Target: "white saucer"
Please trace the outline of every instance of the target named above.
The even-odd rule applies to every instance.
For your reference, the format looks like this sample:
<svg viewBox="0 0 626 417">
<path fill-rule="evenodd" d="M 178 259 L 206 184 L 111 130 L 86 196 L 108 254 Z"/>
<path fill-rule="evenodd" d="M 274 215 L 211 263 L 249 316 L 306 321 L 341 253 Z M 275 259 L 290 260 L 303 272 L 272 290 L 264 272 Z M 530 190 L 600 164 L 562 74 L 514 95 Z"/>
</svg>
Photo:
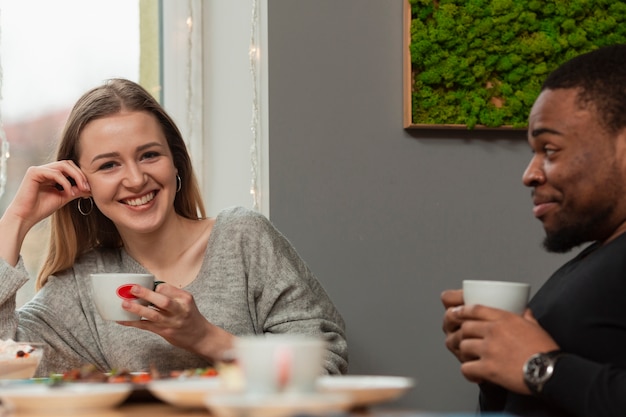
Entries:
<svg viewBox="0 0 626 417">
<path fill-rule="evenodd" d="M 318 378 L 316 385 L 318 391 L 324 393 L 335 393 L 348 394 L 351 398 L 353 407 L 365 406 L 392 401 L 403 395 L 410 389 L 414 387 L 415 383 L 412 378 L 396 376 L 345 375 L 341 376 L 323 376 Z"/>
<path fill-rule="evenodd" d="M 258 396 L 249 394 L 233 394 L 210 396 L 205 399 L 205 404 L 215 417 L 238 417 L 244 415 L 250 417 L 291 417 L 299 414 L 313 416 L 321 416 L 348 411 L 352 405 L 350 395 L 330 393 L 313 393 L 309 394 L 278 394 Z"/>
<path fill-rule="evenodd" d="M 70 383 L 55 387 L 36 384 L 19 384 L 3 386 L 0 390 L 0 398 L 4 406 L 11 410 L 22 412 L 47 412 L 53 411 L 62 412 L 80 412 L 88 410 L 112 408 L 118 405 L 128 397 L 132 390 L 132 385 L 123 383 Z"/>
</svg>

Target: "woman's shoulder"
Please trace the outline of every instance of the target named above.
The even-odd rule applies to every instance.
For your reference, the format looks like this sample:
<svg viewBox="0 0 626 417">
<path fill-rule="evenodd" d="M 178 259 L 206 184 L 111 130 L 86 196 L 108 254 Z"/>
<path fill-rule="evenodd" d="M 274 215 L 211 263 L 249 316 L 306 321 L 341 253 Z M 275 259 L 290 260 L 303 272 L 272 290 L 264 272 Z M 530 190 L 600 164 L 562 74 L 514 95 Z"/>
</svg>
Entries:
<svg viewBox="0 0 626 417">
<path fill-rule="evenodd" d="M 262 214 L 254 210 L 239 206 L 234 206 L 222 210 L 216 217 L 216 225 L 221 227 L 228 226 L 232 227 L 239 225 L 245 226 L 258 225 L 265 225 L 269 224 L 269 220 Z"/>
<path fill-rule="evenodd" d="M 228 208 L 223 210 L 217 215 L 215 224 L 211 233 L 215 235 L 215 239 L 226 239 L 231 241 L 239 239 L 247 242 L 272 241 L 280 239 L 282 235 L 266 216 L 254 210 L 238 206 Z"/>
</svg>

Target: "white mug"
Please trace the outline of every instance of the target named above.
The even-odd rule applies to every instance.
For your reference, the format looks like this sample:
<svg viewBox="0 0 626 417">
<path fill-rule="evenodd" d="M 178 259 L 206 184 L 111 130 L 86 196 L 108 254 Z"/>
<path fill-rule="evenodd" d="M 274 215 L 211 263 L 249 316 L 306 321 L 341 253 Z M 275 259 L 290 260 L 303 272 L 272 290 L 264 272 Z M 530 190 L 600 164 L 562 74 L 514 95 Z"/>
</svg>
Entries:
<svg viewBox="0 0 626 417">
<path fill-rule="evenodd" d="M 122 302 L 125 300 L 146 305 L 148 304 L 145 300 L 139 299 L 129 292 L 133 285 L 137 285 L 152 289 L 154 288 L 154 276 L 151 274 L 135 273 L 99 273 L 95 274 L 91 274 L 93 298 L 97 311 L 104 320 L 119 321 L 129 321 L 140 320 L 141 317 L 122 308 Z"/>
<path fill-rule="evenodd" d="M 304 393 L 314 392 L 316 381 L 323 371 L 323 361 L 327 343 L 320 338 L 298 335 L 285 335 L 246 336 L 236 339 L 234 347 L 235 358 L 241 370 L 245 391 L 249 394 Z"/>
<path fill-rule="evenodd" d="M 530 284 L 526 283 L 501 281 L 479 280 L 463 280 L 463 291 L 464 303 L 467 305 L 473 305 L 477 304 L 509 311 L 521 315 L 526 309 L 530 293 Z"/>
</svg>

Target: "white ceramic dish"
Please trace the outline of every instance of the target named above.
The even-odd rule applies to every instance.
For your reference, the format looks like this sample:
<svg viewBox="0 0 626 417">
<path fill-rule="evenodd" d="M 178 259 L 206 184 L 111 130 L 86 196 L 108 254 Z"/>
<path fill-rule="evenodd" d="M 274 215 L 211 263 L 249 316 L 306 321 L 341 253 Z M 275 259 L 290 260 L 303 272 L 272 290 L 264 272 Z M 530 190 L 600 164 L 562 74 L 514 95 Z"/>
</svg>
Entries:
<svg viewBox="0 0 626 417">
<path fill-rule="evenodd" d="M 310 394 L 278 394 L 268 395 L 232 394 L 209 396 L 205 401 L 206 406 L 214 417 L 238 417 L 242 416 L 267 417 L 290 417 L 298 415 L 317 416 L 324 416 L 348 411 L 352 407 L 349 395 L 330 393 L 312 393 Z"/>
<path fill-rule="evenodd" d="M 17 347 L 19 345 L 31 347 L 35 349 L 22 357 L 14 356 L 9 358 L 7 357 L 0 358 L 0 379 L 27 379 L 33 377 L 45 351 L 42 343 L 15 342 Z"/>
<path fill-rule="evenodd" d="M 345 375 L 343 376 L 323 376 L 318 378 L 316 386 L 318 391 L 322 393 L 340 393 L 350 395 L 353 407 L 360 407 L 392 401 L 400 397 L 414 387 L 415 383 L 412 378 L 395 376 Z"/>
<path fill-rule="evenodd" d="M 206 378 L 202 378 L 156 380 L 148 383 L 147 388 L 157 398 L 172 405 L 183 408 L 205 408 L 205 398 L 216 393 L 221 393 L 225 391 L 219 377 L 214 377 Z"/>
<path fill-rule="evenodd" d="M 58 386 L 35 384 L 17 383 L 13 385 L 9 384 L 0 387 L 0 398 L 4 406 L 11 410 L 19 412 L 46 412 L 82 412 L 88 410 L 112 408 L 123 402 L 130 394 L 132 390 L 132 384 L 116 383 L 69 383 Z"/>
</svg>

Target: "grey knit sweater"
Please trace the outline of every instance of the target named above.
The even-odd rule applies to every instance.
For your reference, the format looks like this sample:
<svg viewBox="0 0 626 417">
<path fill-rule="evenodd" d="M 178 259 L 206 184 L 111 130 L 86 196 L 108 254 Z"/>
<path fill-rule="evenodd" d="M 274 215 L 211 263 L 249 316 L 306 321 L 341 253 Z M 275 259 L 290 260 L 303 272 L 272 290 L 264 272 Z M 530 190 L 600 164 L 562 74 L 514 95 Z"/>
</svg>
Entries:
<svg viewBox="0 0 626 417">
<path fill-rule="evenodd" d="M 347 369 L 347 348 L 343 319 L 320 284 L 285 237 L 261 214 L 242 208 L 230 208 L 219 213 L 209 239 L 203 264 L 196 279 L 184 289 L 193 295 L 199 310 L 210 322 L 236 335 L 275 333 L 297 333 L 323 336 L 329 343 L 324 367 L 329 374 L 345 373 Z M 72 268 L 51 277 L 33 299 L 16 311 L 15 292 L 29 279 L 21 260 L 15 268 L 0 259 L 0 337 L 24 341 L 44 341 L 49 346 L 37 374 L 42 377 L 91 363 L 104 371 L 115 369 L 146 370 L 152 365 L 161 371 L 202 367 L 210 365 L 205 359 L 172 345 L 153 333 L 102 320 L 94 308 L 89 274 L 99 272 L 147 272 L 122 249 L 93 250 L 80 258 Z"/>
</svg>

